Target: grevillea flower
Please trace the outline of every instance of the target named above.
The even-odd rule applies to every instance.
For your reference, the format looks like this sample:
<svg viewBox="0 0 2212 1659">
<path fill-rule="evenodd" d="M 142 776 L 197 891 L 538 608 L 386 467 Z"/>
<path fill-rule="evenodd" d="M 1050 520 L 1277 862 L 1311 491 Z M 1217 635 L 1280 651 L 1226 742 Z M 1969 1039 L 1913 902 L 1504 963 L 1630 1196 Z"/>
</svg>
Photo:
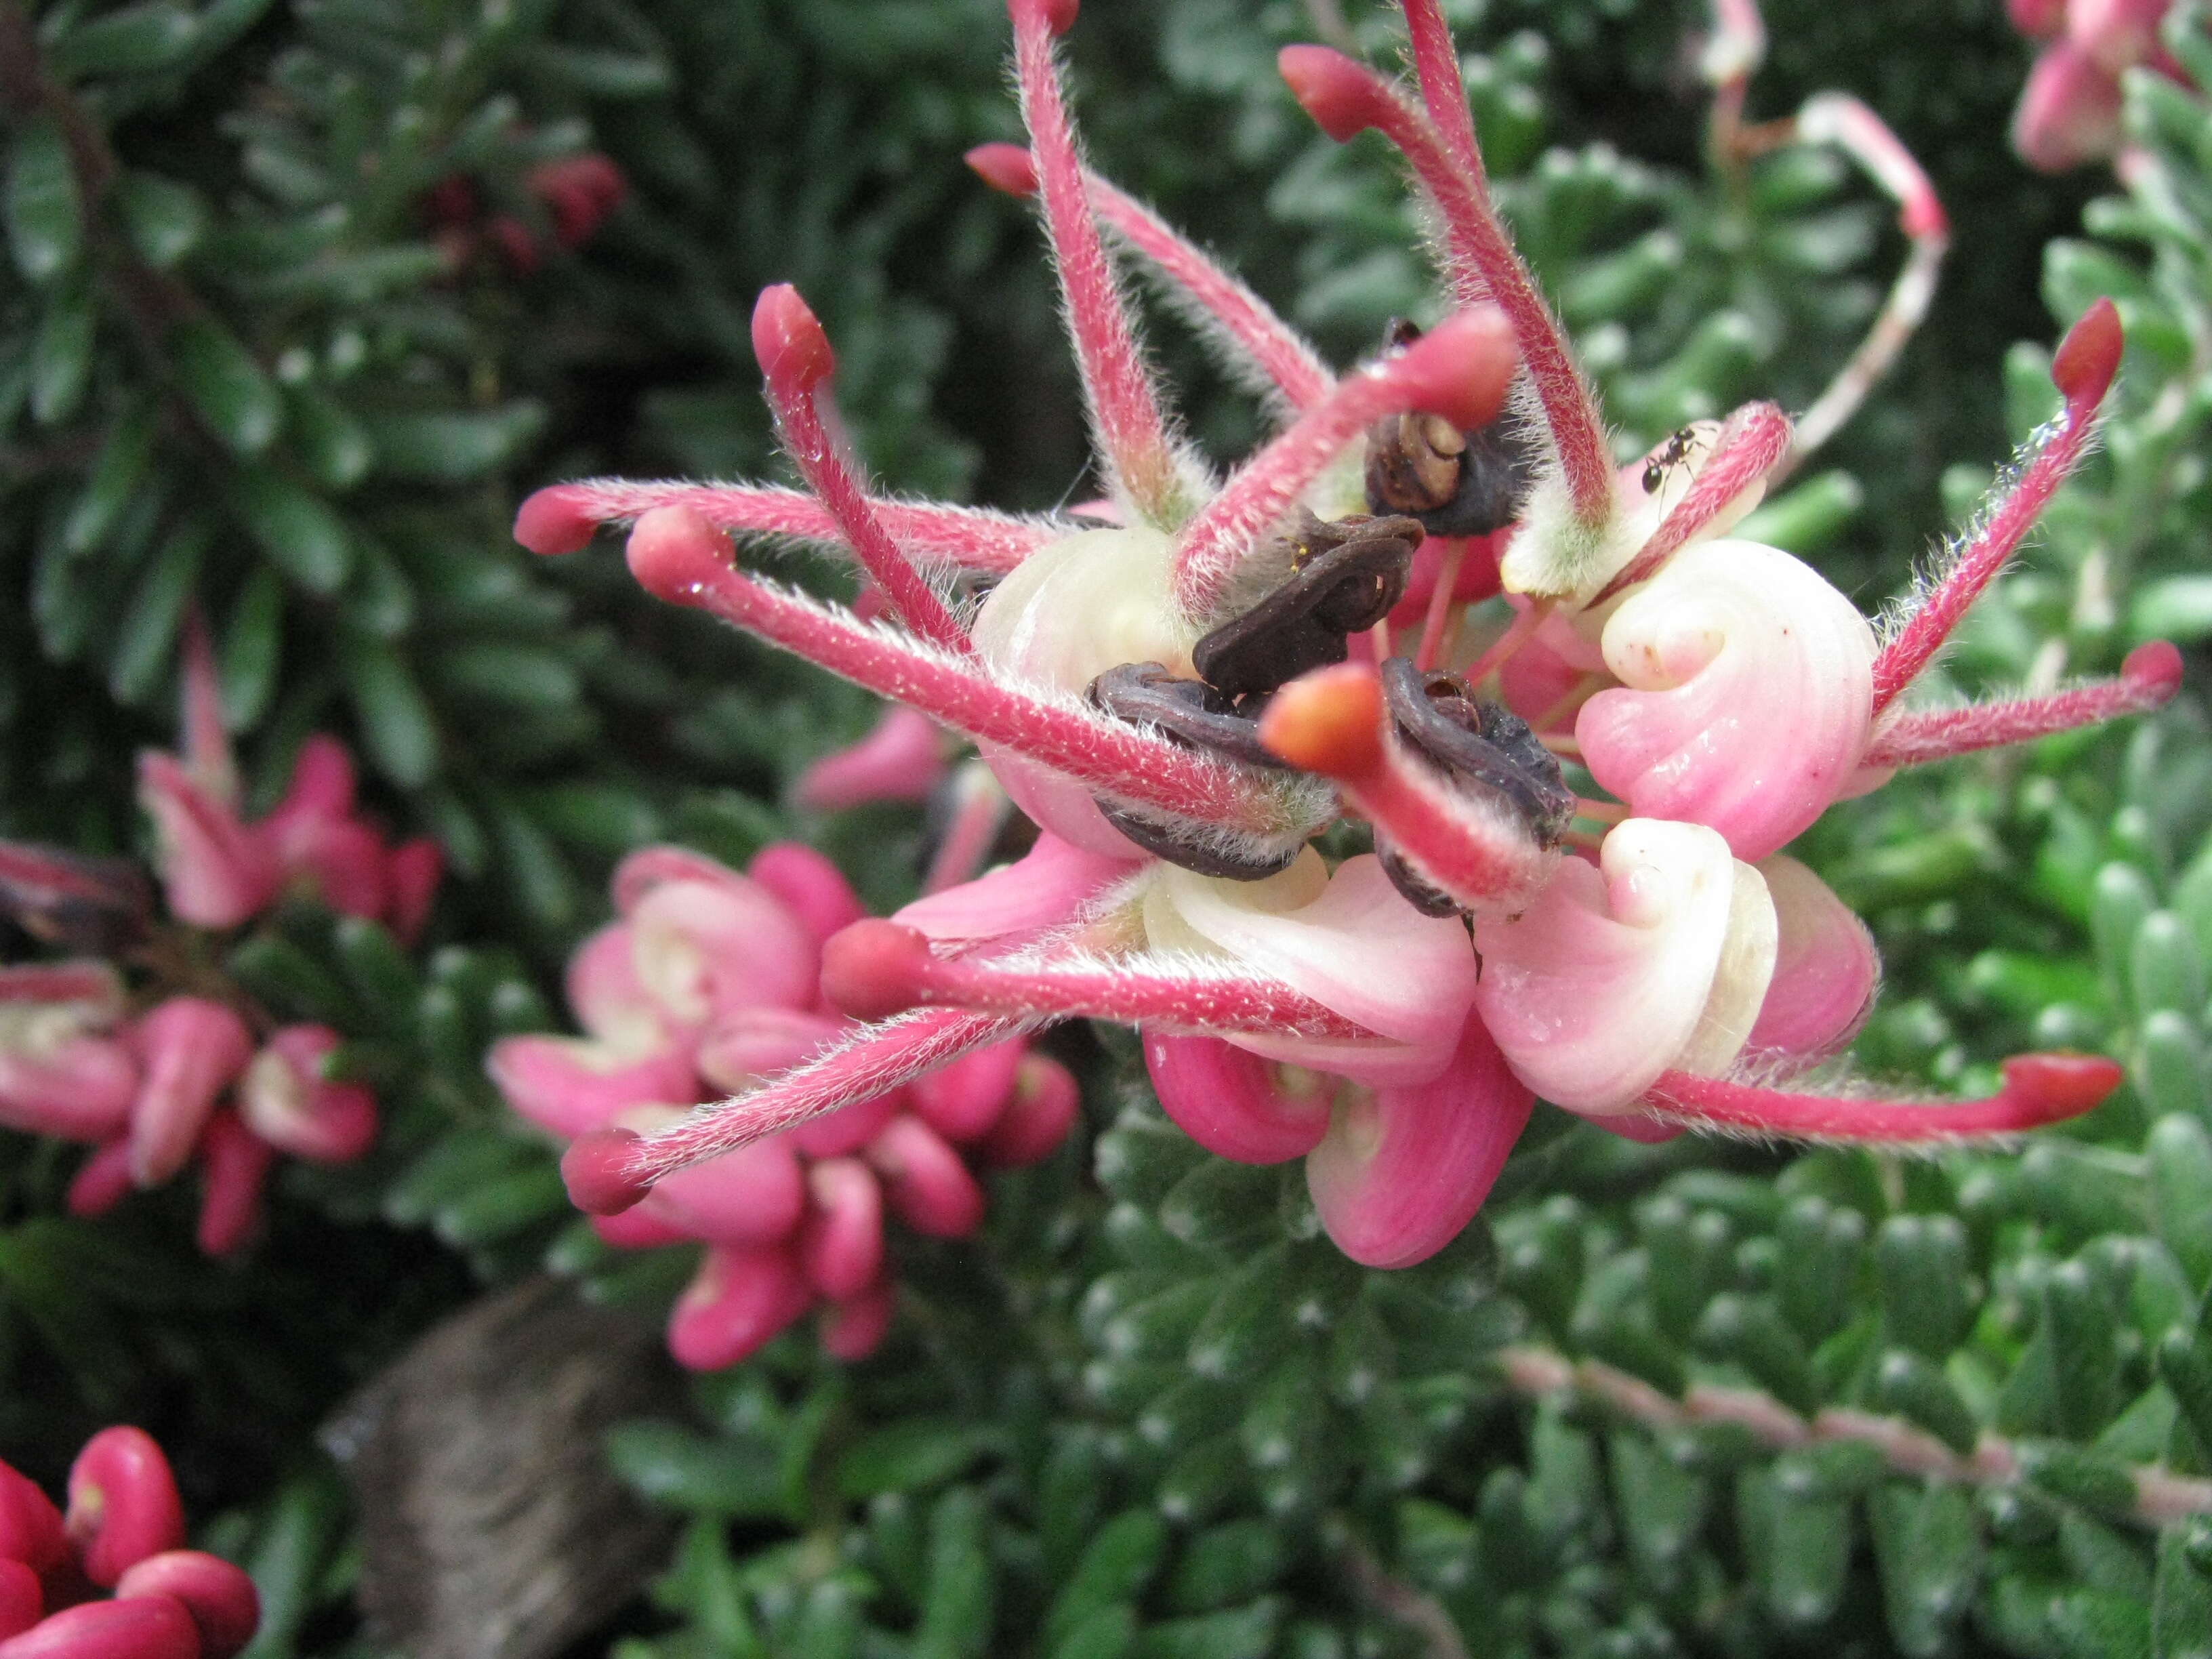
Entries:
<svg viewBox="0 0 2212 1659">
<path fill-rule="evenodd" d="M 85 1443 L 70 1472 L 65 1512 L 29 1479 L 0 1462 L 0 1659 L 229 1659 L 246 1647 L 259 1626 L 259 1600 L 252 1578 L 229 1561 L 185 1547 L 185 1516 L 173 1474 L 157 1443 L 135 1426 L 104 1428 Z"/>
<path fill-rule="evenodd" d="M 647 1248 L 693 1239 L 708 1246 L 699 1270 L 671 1315 L 668 1346 L 682 1364 L 703 1370 L 733 1364 L 819 1306 L 824 1348 L 843 1358 L 872 1352 L 887 1330 L 895 1307 L 884 1233 L 888 1215 L 928 1236 L 963 1237 L 981 1223 L 985 1197 L 969 1164 L 1016 1166 L 1047 1157 L 1071 1127 L 1077 1105 L 1074 1079 L 1054 1061 L 1012 1038 L 973 1051 L 930 1075 L 855 1097 L 835 1112 L 669 1176 L 636 1209 L 597 1222 L 602 1237 L 620 1248 Z M 690 1107 L 789 1071 L 841 1041 L 850 1022 L 820 995 L 823 947 L 859 922 L 863 908 L 836 867 L 811 849 L 788 842 L 765 848 L 742 874 L 678 848 L 649 848 L 625 860 L 612 880 L 617 920 L 583 943 L 569 963 L 567 989 L 584 1037 L 515 1036 L 494 1045 L 490 1074 L 517 1112 L 564 1141 L 617 1125 L 633 1132 L 682 1119 Z"/>
<path fill-rule="evenodd" d="M 1433 215 L 1449 311 L 1432 330 L 1395 330 L 1381 358 L 1340 379 L 1246 288 L 1083 163 L 1060 91 L 1054 40 L 1074 23 L 1073 0 L 1009 0 L 1029 147 L 986 146 L 969 160 L 991 184 L 1040 201 L 1085 389 L 1109 520 L 1022 518 L 876 496 L 831 434 L 830 343 L 793 289 L 768 289 L 753 319 L 770 404 L 809 490 L 596 481 L 545 489 L 524 503 L 515 533 L 540 553 L 577 551 L 602 522 L 629 521 L 629 567 L 649 592 L 713 613 L 967 736 L 1042 834 L 1026 859 L 825 940 L 822 986 L 839 1008 L 872 1022 L 664 1127 L 616 1126 L 578 1139 L 563 1165 L 580 1205 L 617 1215 L 693 1164 L 815 1123 L 1047 1019 L 1089 1015 L 1139 1025 L 1163 1106 L 1222 1156 L 1263 1163 L 1302 1157 L 1323 1224 L 1355 1259 L 1396 1266 L 1436 1250 L 1476 1211 L 1537 1095 L 1646 1139 L 1690 1125 L 1851 1140 L 1917 1141 L 2020 1130 L 2087 1109 L 2118 1081 L 2108 1060 L 2028 1055 L 1984 1103 L 1892 1102 L 1780 1085 L 1846 1042 L 1872 1000 L 1879 969 L 1866 931 L 1814 874 L 1778 851 L 1834 800 L 1878 785 L 1892 769 L 2157 706 L 2175 689 L 2173 648 L 2146 647 L 2116 679 L 1972 709 L 1906 710 L 1899 701 L 2081 456 L 2122 348 L 2109 303 L 2080 320 L 2053 362 L 2063 403 L 1974 527 L 1878 627 L 1790 554 L 1726 535 L 1804 445 L 1771 404 L 1683 430 L 1623 469 L 1565 337 L 1494 213 L 1454 49 L 1436 0 L 1406 0 L 1415 88 L 1320 46 L 1281 54 L 1292 94 L 1334 138 L 1378 128 L 1404 155 Z M 1109 242 L 1209 320 L 1209 342 L 1267 394 L 1281 428 L 1249 461 L 1217 482 L 1182 441 L 1149 375 Z M 1824 434 L 1854 405 L 1923 310 L 1947 227 L 1927 178 L 1865 106 L 1824 94 L 1791 124 L 1796 141 L 1838 144 L 1897 200 L 1914 254 L 1876 328 L 1816 409 Z M 845 548 L 884 606 L 872 622 L 762 580 L 735 561 L 730 534 Z M 1725 104 L 1759 57 L 1756 9 L 1729 0 L 1706 66 Z M 611 1027 L 576 1087 L 619 1092 L 667 1048 L 612 1044 Z M 1306 843 L 1340 814 L 1365 822 L 1375 847 L 1332 865 Z M 1486 632 L 1473 605 L 1503 590 L 1512 620 Z M 1618 799 L 1578 796 L 1563 757 Z"/>
<path fill-rule="evenodd" d="M 2008 9 L 2014 26 L 2024 34 L 2045 43 L 2031 69 L 2012 122 L 2012 143 L 2023 161 L 2040 171 L 2055 173 L 2116 156 L 2122 148 L 2123 74 L 2142 65 L 2188 85 L 2187 74 L 2160 41 L 2160 28 L 2172 0 L 2015 0 Z"/>
</svg>

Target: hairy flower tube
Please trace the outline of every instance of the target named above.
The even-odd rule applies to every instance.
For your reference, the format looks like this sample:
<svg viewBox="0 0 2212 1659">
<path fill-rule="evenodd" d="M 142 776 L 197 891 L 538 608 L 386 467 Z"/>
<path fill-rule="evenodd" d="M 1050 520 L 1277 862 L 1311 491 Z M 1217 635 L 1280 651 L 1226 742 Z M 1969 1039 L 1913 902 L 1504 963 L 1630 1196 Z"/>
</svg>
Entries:
<svg viewBox="0 0 2212 1659">
<path fill-rule="evenodd" d="M 969 159 L 990 183 L 1040 203 L 1085 389 L 1110 526 L 915 503 L 874 495 L 832 434 L 830 343 L 794 290 L 768 289 L 753 319 L 770 405 L 808 489 L 587 482 L 542 489 L 522 507 L 517 538 L 546 554 L 580 550 L 600 523 L 629 522 L 629 568 L 651 592 L 717 616 L 968 736 L 1042 834 L 1028 858 L 826 942 L 823 989 L 868 1022 L 795 1066 L 666 1127 L 582 1136 L 564 1164 L 582 1206 L 618 1214 L 687 1166 L 808 1123 L 1044 1020 L 1088 1016 L 1138 1025 L 1163 1105 L 1212 1151 L 1258 1163 L 1302 1157 L 1323 1224 L 1355 1259 L 1396 1266 L 1437 1249 L 1476 1211 L 1537 1095 L 1641 1139 L 1683 1127 L 1908 1143 L 2016 1131 L 2088 1109 L 2119 1079 L 2109 1060 L 2029 1055 L 1984 1103 L 1881 1102 L 1846 1085 L 1806 1094 L 1783 1085 L 1844 1044 L 1872 1000 L 1879 970 L 1867 932 L 1814 875 L 1779 852 L 1835 800 L 1878 785 L 1891 769 L 2156 707 L 2175 689 L 2173 648 L 2144 647 L 2118 678 L 1966 710 L 1904 708 L 1909 688 L 2082 456 L 2122 350 L 2117 313 L 2103 303 L 2076 324 L 2053 362 L 2063 409 L 1910 601 L 1877 626 L 1791 555 L 1729 536 L 1792 451 L 1791 422 L 1767 403 L 1681 431 L 1623 467 L 1570 346 L 1492 209 L 1455 54 L 1435 0 L 1405 0 L 1417 86 L 1410 90 L 1327 48 L 1288 48 L 1280 64 L 1295 97 L 1334 138 L 1376 128 L 1403 153 L 1432 213 L 1449 312 L 1430 331 L 1399 330 L 1377 361 L 1339 379 L 1250 291 L 1081 161 L 1054 60 L 1075 5 L 1010 0 L 1029 146 L 988 146 Z M 1146 367 L 1115 257 L 1134 258 L 1210 325 L 1209 343 L 1268 393 L 1278 434 L 1218 482 L 1182 442 Z M 1850 148 L 1904 206 L 1911 235 L 1940 254 L 1942 214 L 1918 168 L 1863 106 L 1808 106 L 1805 137 Z M 741 567 L 730 536 L 846 549 L 882 608 L 867 621 Z M 1375 848 L 1329 861 L 1307 842 L 1339 816 L 1364 823 Z M 1487 631 L 1474 606 L 1503 590 L 1511 619 Z M 1563 759 L 1615 799 L 1577 794 Z"/>
<path fill-rule="evenodd" d="M 884 1224 L 893 1216 L 927 1236 L 963 1237 L 981 1223 L 986 1198 L 969 1166 L 1030 1164 L 1058 1146 L 1077 1111 L 1075 1081 L 1058 1063 L 1012 1039 L 978 1048 L 950 1066 L 671 1176 L 637 1208 L 596 1223 L 603 1238 L 621 1249 L 702 1242 L 706 1255 L 670 1317 L 668 1348 L 684 1366 L 708 1370 L 736 1363 L 817 1306 L 824 1349 L 842 1358 L 864 1356 L 881 1341 L 895 1310 Z M 632 1133 L 681 1119 L 688 1108 L 788 1070 L 841 1040 L 848 1022 L 819 994 L 822 949 L 863 914 L 836 866 L 801 844 L 764 848 L 743 874 L 677 848 L 647 848 L 623 861 L 612 882 L 618 919 L 586 941 L 569 963 L 567 990 L 584 1037 L 514 1036 L 494 1045 L 491 1076 L 517 1112 L 564 1142 L 613 1127 Z"/>
<path fill-rule="evenodd" d="M 169 1464 L 157 1443 L 138 1428 L 119 1425 L 103 1429 L 87 1441 L 70 1472 L 65 1510 L 57 1506 L 33 1480 L 0 1462 L 0 1659 L 229 1659 L 246 1647 L 258 1629 L 261 1605 L 252 1578 L 220 1557 L 186 1548 L 183 1507 Z"/>
</svg>

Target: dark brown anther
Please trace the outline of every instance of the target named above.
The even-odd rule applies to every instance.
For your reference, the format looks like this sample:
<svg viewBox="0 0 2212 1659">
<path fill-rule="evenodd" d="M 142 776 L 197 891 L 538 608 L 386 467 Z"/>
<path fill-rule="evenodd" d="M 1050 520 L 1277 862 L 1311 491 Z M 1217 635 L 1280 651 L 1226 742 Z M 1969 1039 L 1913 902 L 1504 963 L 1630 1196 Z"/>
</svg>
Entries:
<svg viewBox="0 0 2212 1659">
<path fill-rule="evenodd" d="M 1444 536 L 1487 535 L 1511 522 L 1533 473 L 1532 457 L 1512 436 L 1511 417 L 1505 414 L 1474 432 L 1463 431 L 1433 414 L 1409 413 L 1385 417 L 1369 429 L 1364 479 L 1367 503 L 1376 514 L 1402 514 L 1417 519 L 1428 533 Z M 1413 325 L 1399 321 L 1389 330 L 1387 343 L 1399 349 L 1419 337 Z"/>
<path fill-rule="evenodd" d="M 1260 745 L 1253 717 L 1238 714 L 1228 698 L 1201 682 L 1177 678 L 1158 663 L 1121 665 L 1094 678 L 1086 694 L 1091 703 L 1115 717 L 1155 727 L 1171 741 L 1241 763 L 1277 770 L 1290 769 Z M 1113 827 L 1144 849 L 1168 861 L 1204 875 L 1240 880 L 1260 880 L 1279 872 L 1296 857 L 1296 847 L 1279 858 L 1248 859 L 1213 843 L 1201 825 L 1186 828 L 1134 813 L 1103 797 L 1093 797 L 1102 814 Z"/>
<path fill-rule="evenodd" d="M 1378 836 L 1376 842 L 1376 851 L 1383 871 L 1398 891 L 1415 909 L 1428 916 L 1443 917 L 1463 914 L 1463 908 L 1455 900 L 1425 880 L 1392 845 Z"/>
<path fill-rule="evenodd" d="M 1523 720 L 1497 702 L 1475 698 L 1458 676 L 1440 672 L 1424 673 L 1401 656 L 1383 664 L 1382 676 L 1387 707 L 1399 738 L 1449 776 L 1488 789 L 1509 803 L 1543 848 L 1557 846 L 1573 816 L 1577 799 L 1564 781 L 1559 763 Z"/>
<path fill-rule="evenodd" d="M 1092 704 L 1121 719 L 1154 726 L 1181 744 L 1247 764 L 1279 770 L 1291 769 L 1259 744 L 1256 722 L 1249 714 L 1240 714 L 1228 698 L 1203 682 L 1177 678 L 1159 663 L 1125 664 L 1096 678 L 1086 693 Z"/>
<path fill-rule="evenodd" d="M 1341 662 L 1348 656 L 1347 636 L 1380 622 L 1402 596 L 1413 554 L 1424 536 L 1420 524 L 1411 517 L 1353 517 L 1326 524 L 1303 510 L 1299 523 L 1289 534 L 1291 578 L 1251 609 L 1201 637 L 1193 653 L 1193 663 L 1206 683 L 1231 700 L 1268 692 L 1313 669 Z"/>
</svg>

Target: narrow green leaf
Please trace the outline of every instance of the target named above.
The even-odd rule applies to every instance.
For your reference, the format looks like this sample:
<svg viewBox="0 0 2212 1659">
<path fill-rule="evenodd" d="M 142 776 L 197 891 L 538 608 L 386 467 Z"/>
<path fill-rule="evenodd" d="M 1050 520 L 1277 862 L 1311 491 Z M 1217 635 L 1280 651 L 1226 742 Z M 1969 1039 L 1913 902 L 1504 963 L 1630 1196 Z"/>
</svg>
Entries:
<svg viewBox="0 0 2212 1659">
<path fill-rule="evenodd" d="M 356 633 L 346 639 L 341 651 L 342 667 L 368 751 L 378 769 L 404 788 L 420 788 L 432 777 L 438 765 L 439 741 L 434 716 L 405 661 L 385 641 Z"/>
<path fill-rule="evenodd" d="M 200 22 L 194 12 L 169 0 L 144 0 L 143 3 L 123 7 L 81 21 L 64 32 L 47 52 L 49 64 L 56 73 L 67 77 L 151 73 L 177 65 L 199 42 Z"/>
<path fill-rule="evenodd" d="M 258 456 L 270 446 L 283 426 L 284 409 L 280 393 L 251 353 L 214 317 L 203 315 L 186 319 L 171 328 L 167 343 L 180 387 L 204 422 L 234 453 L 248 458 Z"/>
<path fill-rule="evenodd" d="M 125 173 L 116 186 L 115 199 L 133 246 L 145 262 L 157 270 L 170 270 L 198 246 L 207 234 L 210 214 L 199 193 L 191 186 L 157 173 L 134 170 Z"/>
<path fill-rule="evenodd" d="M 326 502 L 272 465 L 241 468 L 231 476 L 228 496 L 232 509 L 268 559 L 291 580 L 311 592 L 325 598 L 337 592 L 343 585 L 353 562 L 353 549 L 345 525 Z"/>
<path fill-rule="evenodd" d="M 275 690 L 282 652 L 284 589 L 281 577 L 266 565 L 253 570 L 241 588 L 224 629 L 217 659 L 226 723 L 234 731 L 249 731 L 258 724 Z"/>
<path fill-rule="evenodd" d="M 15 129 L 9 155 L 4 209 L 10 252 L 16 267 L 27 280 L 40 285 L 54 279 L 75 265 L 81 252 L 83 230 L 82 209 L 62 130 L 51 115 L 37 114 Z"/>
<path fill-rule="evenodd" d="M 161 685 L 185 608 L 192 596 L 204 554 L 213 538 L 215 526 L 206 514 L 195 513 L 182 520 L 170 533 L 140 582 L 124 614 L 109 665 L 109 687 L 118 702 L 136 706 L 152 696 Z"/>
</svg>

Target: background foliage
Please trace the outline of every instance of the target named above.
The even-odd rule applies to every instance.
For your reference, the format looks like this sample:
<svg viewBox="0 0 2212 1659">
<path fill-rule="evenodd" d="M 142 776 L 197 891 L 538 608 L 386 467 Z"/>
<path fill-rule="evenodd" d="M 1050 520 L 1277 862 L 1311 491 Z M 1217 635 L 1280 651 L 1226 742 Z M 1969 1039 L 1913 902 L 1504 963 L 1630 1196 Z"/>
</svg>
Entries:
<svg viewBox="0 0 2212 1659">
<path fill-rule="evenodd" d="M 963 149 L 1016 133 L 995 0 L 154 0 L 118 8 L 0 0 L 8 262 L 0 276 L 0 835 L 142 852 L 131 755 L 170 739 L 177 633 L 195 602 L 216 631 L 229 711 L 264 799 L 309 731 L 337 730 L 367 761 L 378 811 L 443 840 L 457 873 L 416 958 L 371 927 L 287 909 L 240 944 L 228 966 L 276 1010 L 339 1025 L 392 1126 L 367 1164 L 285 1176 L 269 1239 L 238 1264 L 202 1261 L 182 1203 L 144 1199 L 95 1227 L 58 1218 L 70 1157 L 18 1135 L 0 1143 L 0 1455 L 51 1483 L 90 1425 L 128 1416 L 165 1439 L 210 1545 L 253 1566 L 272 1613 L 256 1656 L 376 1651 L 348 1607 L 353 1517 L 315 1434 L 341 1400 L 441 1314 L 545 1263 L 620 1304 L 664 1305 L 687 1264 L 603 1254 L 566 1211 L 547 1152 L 504 1116 L 480 1065 L 492 1036 L 552 1025 L 548 992 L 623 850 L 669 836 L 732 860 L 793 832 L 830 849 L 878 905 L 911 889 L 921 817 L 885 808 L 809 821 L 778 805 L 797 768 L 866 728 L 868 700 L 635 594 L 610 553 L 533 562 L 505 533 L 522 492 L 585 471 L 754 475 L 773 468 L 744 324 L 759 286 L 796 280 L 838 343 L 840 398 L 872 469 L 899 487 L 1036 507 L 1081 489 L 1078 407 L 1033 228 L 958 165 Z M 981 1245 L 903 1245 L 906 1311 L 879 1359 L 841 1370 L 793 1341 L 696 1389 L 692 1413 L 623 1425 L 607 1454 L 684 1528 L 666 1575 L 578 1650 L 644 1655 L 1644 1653 L 2179 1654 L 2212 1649 L 2212 1524 L 2167 1516 L 2142 1467 L 2212 1475 L 2212 1155 L 2205 964 L 2212 956 L 2212 754 L 2189 696 L 2154 721 L 1911 780 L 1823 823 L 1810 856 L 1879 932 L 1890 981 L 1859 1057 L 1882 1072 L 1969 1088 L 2007 1051 L 2063 1042 L 2126 1057 L 2131 1087 L 2087 1123 L 2025 1151 L 1912 1162 L 1690 1140 L 1639 1149 L 1553 1114 L 1531 1130 L 1483 1223 L 1421 1270 L 1364 1273 L 1322 1242 L 1297 1180 L 1211 1161 L 1164 1124 L 1124 1042 L 1075 1035 L 1089 1122 L 1054 1164 L 999 1181 Z M 1875 605 L 2050 402 L 2042 342 L 2102 293 L 2119 299 L 2131 346 L 2106 448 L 1948 664 L 1963 686 L 2106 667 L 2142 637 L 2212 638 L 2212 577 L 2202 569 L 2212 316 L 2206 108 L 2163 82 L 2131 88 L 2131 128 L 2159 161 L 2125 195 L 2026 174 L 2002 141 L 2025 58 L 1993 0 L 1851 9 L 1774 3 L 1755 116 L 1830 84 L 1861 93 L 1928 161 L 1960 231 L 1935 318 L 1866 412 L 1760 524 Z M 1734 187 L 1704 170 L 1692 8 L 1668 0 L 1472 0 L 1454 9 L 1502 199 L 1624 427 L 1643 440 L 1750 394 L 1806 404 L 1875 305 L 1902 245 L 1885 206 L 1826 157 L 1785 152 Z M 1144 0 L 1091 8 L 1072 45 L 1079 106 L 1101 167 L 1217 248 L 1343 362 L 1429 301 L 1412 217 L 1380 147 L 1320 141 L 1275 82 L 1272 54 L 1333 11 L 1272 0 Z M 614 158 L 631 194 L 586 247 L 556 246 L 530 168 L 589 149 Z M 1171 321 L 1157 336 L 1202 441 L 1231 454 L 1257 428 Z M 454 177 L 538 238 L 530 270 L 425 201 Z M 1904 1460 L 1989 1434 L 2008 1457 L 1930 1478 Z M 1784 1445 L 1824 1407 L 1870 1413 L 1890 1427 Z M 1712 1389 L 1749 1390 L 1795 1417 L 1712 1421 Z M 1395 7 L 1346 0 L 1359 43 L 1387 53 Z"/>
</svg>

